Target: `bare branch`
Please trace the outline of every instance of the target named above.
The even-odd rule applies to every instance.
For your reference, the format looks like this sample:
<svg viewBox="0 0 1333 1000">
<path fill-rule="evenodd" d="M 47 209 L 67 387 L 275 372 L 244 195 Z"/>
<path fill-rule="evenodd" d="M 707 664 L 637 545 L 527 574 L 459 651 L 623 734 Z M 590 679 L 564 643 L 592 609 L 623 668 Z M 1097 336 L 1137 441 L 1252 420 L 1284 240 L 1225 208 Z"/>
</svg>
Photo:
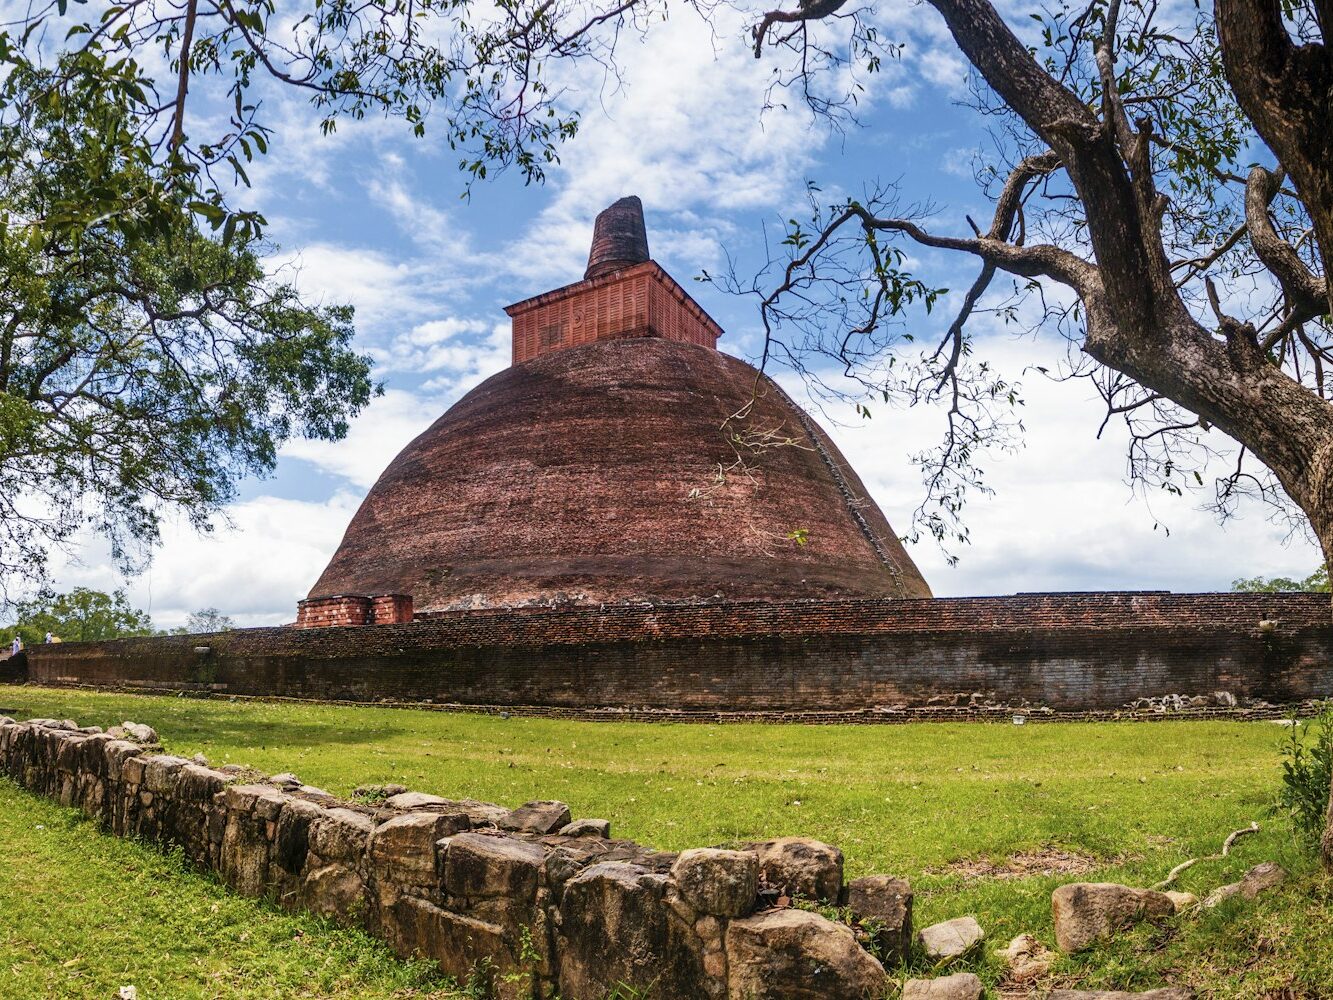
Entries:
<svg viewBox="0 0 1333 1000">
<path fill-rule="evenodd" d="M 809 4 L 802 0 L 800 8 L 795 11 L 786 11 L 776 10 L 765 13 L 757 26 L 753 29 L 754 45 L 754 54 L 756 59 L 762 58 L 763 48 L 769 30 L 775 23 L 792 23 L 823 19 L 837 13 L 849 0 L 813 0 Z"/>
</svg>

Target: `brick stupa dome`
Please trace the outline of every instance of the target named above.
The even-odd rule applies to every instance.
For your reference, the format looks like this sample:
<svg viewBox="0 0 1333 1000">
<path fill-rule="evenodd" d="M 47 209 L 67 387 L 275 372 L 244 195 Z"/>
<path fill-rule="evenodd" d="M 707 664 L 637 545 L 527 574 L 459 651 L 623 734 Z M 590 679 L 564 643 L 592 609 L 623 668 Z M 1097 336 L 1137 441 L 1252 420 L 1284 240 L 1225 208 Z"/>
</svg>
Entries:
<svg viewBox="0 0 1333 1000">
<path fill-rule="evenodd" d="M 856 596 L 929 597 L 930 590 L 878 507 L 827 435 L 774 384 L 753 367 L 712 347 L 721 330 L 648 255 L 638 199 L 623 199 L 597 219 L 600 238 L 607 213 L 619 213 L 610 238 L 600 240 L 616 266 L 599 268 L 597 239 L 585 280 L 513 306 L 516 363 L 469 392 L 395 458 L 367 496 L 310 596 L 410 594 L 417 613 L 471 606 L 513 606 L 559 600 L 596 602 Z"/>
</svg>

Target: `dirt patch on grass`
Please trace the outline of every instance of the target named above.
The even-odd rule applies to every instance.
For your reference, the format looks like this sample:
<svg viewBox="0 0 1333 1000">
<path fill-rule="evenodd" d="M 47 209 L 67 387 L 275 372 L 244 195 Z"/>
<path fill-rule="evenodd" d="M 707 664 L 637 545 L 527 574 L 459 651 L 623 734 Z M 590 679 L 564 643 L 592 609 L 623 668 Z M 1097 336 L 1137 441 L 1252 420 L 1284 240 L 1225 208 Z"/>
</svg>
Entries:
<svg viewBox="0 0 1333 1000">
<path fill-rule="evenodd" d="M 1045 847 L 1029 852 L 1020 852 L 998 861 L 985 856 L 972 859 L 961 859 L 944 866 L 926 870 L 928 874 L 955 875 L 965 879 L 1014 879 L 1030 877 L 1085 874 L 1105 865 L 1106 861 L 1089 855 L 1053 847 Z"/>
</svg>

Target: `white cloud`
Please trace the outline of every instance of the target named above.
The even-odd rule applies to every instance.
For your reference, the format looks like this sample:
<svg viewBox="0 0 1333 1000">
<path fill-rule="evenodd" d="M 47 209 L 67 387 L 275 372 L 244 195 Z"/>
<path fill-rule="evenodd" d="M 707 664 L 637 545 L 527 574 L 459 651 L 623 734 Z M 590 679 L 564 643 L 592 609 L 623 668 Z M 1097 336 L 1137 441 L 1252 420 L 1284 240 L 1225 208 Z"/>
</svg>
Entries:
<svg viewBox="0 0 1333 1000">
<path fill-rule="evenodd" d="M 469 252 L 470 234 L 458 225 L 449 214 L 441 210 L 409 186 L 402 157 L 397 153 L 387 153 L 381 158 L 382 169 L 365 184 L 374 203 L 386 209 L 404 235 L 441 262 L 464 259 Z"/>
<path fill-rule="evenodd" d="M 968 64 L 962 59 L 953 45 L 927 48 L 921 55 L 918 63 L 919 69 L 924 78 L 952 96 L 960 97 L 965 95 L 968 75 Z"/>
<path fill-rule="evenodd" d="M 977 355 L 993 360 L 999 370 L 1022 383 L 1027 446 L 1015 454 L 999 456 L 984 465 L 996 495 L 973 497 L 964 515 L 973 541 L 957 551 L 959 564 L 951 568 L 932 540 L 909 548 L 937 596 L 1061 590 L 1167 589 L 1179 592 L 1228 589 L 1233 579 L 1256 575 L 1306 576 L 1321 560 L 1317 548 L 1302 539 L 1288 540 L 1286 528 L 1270 523 L 1256 504 L 1245 510 L 1242 517 L 1223 525 L 1201 507 L 1202 495 L 1154 497 L 1150 505 L 1125 485 L 1125 433 L 1113 424 L 1099 441 L 1095 435 L 1105 411 L 1099 397 L 1085 381 L 1054 382 L 1034 372 L 1021 376 L 1024 366 L 1043 363 L 1055 370 L 1063 346 L 1050 339 L 1037 341 L 992 337 L 977 345 Z M 820 418 L 898 532 L 906 532 L 922 491 L 919 471 L 908 462 L 908 455 L 936 442 L 944 413 L 938 408 L 891 410 L 880 407 L 864 422 L 848 410 L 834 409 Z M 799 399 L 804 389 L 784 381 Z"/>
<path fill-rule="evenodd" d="M 243 626 L 274 625 L 294 621 L 297 601 L 307 593 L 332 554 L 361 498 L 341 491 L 322 503 L 262 497 L 228 507 L 225 522 L 208 535 L 200 535 L 181 523 L 165 527 L 162 547 L 150 570 L 127 582 L 121 580 L 108 559 L 85 557 L 83 564 L 70 564 L 57 571 L 62 588 L 82 585 L 109 591 L 124 584 L 132 604 L 150 612 L 157 628 L 181 626 L 191 611 L 214 606 Z M 87 546 L 91 554 L 101 546 Z"/>
<path fill-rule="evenodd" d="M 323 472 L 345 478 L 362 489 L 368 489 L 377 479 L 393 456 L 434 421 L 443 410 L 439 400 L 396 389 L 388 389 L 383 396 L 375 399 L 352 425 L 347 437 L 341 441 L 317 441 L 301 439 L 289 441 L 282 449 L 282 457 L 300 459 L 310 463 Z"/>
<path fill-rule="evenodd" d="M 411 258 L 399 259 L 379 250 L 313 242 L 281 262 L 278 275 L 292 281 L 309 301 L 326 304 L 349 303 L 355 307 L 358 328 L 390 328 L 424 321 L 435 308 L 441 287 L 425 281 L 422 266 Z"/>
<path fill-rule="evenodd" d="M 562 150 L 562 162 L 550 173 L 554 196 L 523 235 L 494 259 L 498 267 L 533 284 L 565 282 L 579 276 L 586 257 L 592 220 L 597 211 L 622 195 L 640 194 L 650 215 L 650 243 L 657 258 L 679 254 L 690 266 L 709 265 L 718 257 L 718 239 L 729 213 L 773 209 L 798 185 L 824 140 L 803 111 L 774 110 L 760 118 L 769 75 L 743 45 L 744 22 L 738 13 L 719 6 L 712 27 L 688 12 L 655 26 L 642 45 L 622 49 L 623 86 L 603 111 L 603 80 L 598 66 L 559 67 L 559 84 L 582 96 L 583 123 L 577 140 Z"/>
</svg>

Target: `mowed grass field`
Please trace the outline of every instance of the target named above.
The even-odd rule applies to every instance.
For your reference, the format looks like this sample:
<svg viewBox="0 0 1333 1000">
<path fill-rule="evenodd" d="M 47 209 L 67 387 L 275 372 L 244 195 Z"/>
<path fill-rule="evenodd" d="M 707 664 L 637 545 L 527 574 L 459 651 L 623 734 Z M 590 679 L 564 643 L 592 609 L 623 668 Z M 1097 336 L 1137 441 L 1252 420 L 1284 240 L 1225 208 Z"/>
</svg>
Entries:
<svg viewBox="0 0 1333 1000">
<path fill-rule="evenodd" d="M 170 752 L 297 774 L 303 781 L 343 795 L 360 783 L 399 782 L 419 791 L 516 805 L 533 798 L 562 798 L 577 816 L 609 818 L 615 834 L 669 850 L 796 834 L 827 840 L 846 851 L 848 876 L 884 872 L 912 880 L 918 926 L 971 912 L 988 932 L 987 950 L 962 966 L 998 986 L 1003 968 L 989 953 L 1026 931 L 1053 945 L 1049 898 L 1056 885 L 1083 880 L 1152 885 L 1184 859 L 1214 854 L 1227 834 L 1257 819 L 1263 831 L 1240 840 L 1229 859 L 1199 863 L 1175 887 L 1202 895 L 1260 861 L 1277 860 L 1293 873 L 1286 886 L 1270 896 L 1135 930 L 1105 947 L 1058 962 L 1051 985 L 1130 990 L 1169 984 L 1193 986 L 1208 998 L 1333 998 L 1333 884 L 1283 821 L 1266 815 L 1280 780 L 1280 727 L 1266 723 L 1198 722 L 997 725 L 932 723 L 876 727 L 588 723 L 383 709 L 117 695 L 27 688 L 0 688 L 0 708 L 17 717 L 53 716 L 107 726 L 130 718 L 156 727 Z M 210 878 L 142 845 L 118 842 L 67 811 L 0 784 L 0 996 L 100 996 L 135 981 L 143 998 L 212 996 L 453 997 L 447 983 L 420 967 L 397 963 L 370 939 L 228 895 Z M 1040 874 L 1046 864 L 1076 864 L 1077 874 Z M 996 877 L 1014 859 L 1022 874 Z"/>
</svg>

